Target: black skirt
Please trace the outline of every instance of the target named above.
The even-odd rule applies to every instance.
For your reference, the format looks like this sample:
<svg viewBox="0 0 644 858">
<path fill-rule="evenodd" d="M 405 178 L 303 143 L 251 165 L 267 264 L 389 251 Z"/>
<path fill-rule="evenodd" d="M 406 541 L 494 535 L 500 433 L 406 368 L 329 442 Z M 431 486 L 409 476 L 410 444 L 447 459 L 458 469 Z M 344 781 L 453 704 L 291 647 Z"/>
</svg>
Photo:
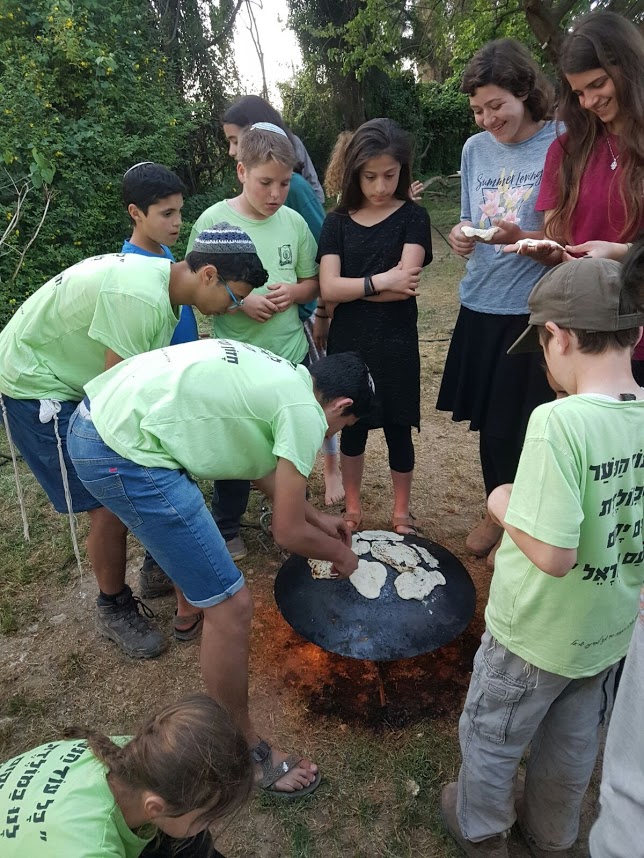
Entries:
<svg viewBox="0 0 644 858">
<path fill-rule="evenodd" d="M 531 413 L 536 406 L 554 398 L 554 393 L 547 383 L 542 352 L 509 356 L 506 351 L 527 327 L 528 315 L 501 315 L 480 313 L 461 306 L 449 349 L 437 403 L 437 410 L 451 411 L 453 421 L 470 420 L 470 430 L 483 432 L 493 437 L 515 441 L 523 437 Z"/>
</svg>

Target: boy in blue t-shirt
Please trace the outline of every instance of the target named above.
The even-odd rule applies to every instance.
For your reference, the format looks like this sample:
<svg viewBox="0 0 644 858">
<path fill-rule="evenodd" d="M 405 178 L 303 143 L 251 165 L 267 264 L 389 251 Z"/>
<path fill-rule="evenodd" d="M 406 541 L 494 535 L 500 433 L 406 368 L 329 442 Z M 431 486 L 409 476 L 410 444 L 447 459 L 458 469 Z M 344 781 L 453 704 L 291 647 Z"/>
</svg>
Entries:
<svg viewBox="0 0 644 858">
<path fill-rule="evenodd" d="M 170 249 L 178 239 L 182 220 L 181 212 L 184 202 L 185 185 L 174 173 L 164 166 L 153 162 L 141 162 L 128 169 L 124 175 L 122 186 L 122 198 L 133 226 L 131 238 L 123 242 L 121 252 L 153 257 L 161 257 L 176 261 Z M 174 589 L 171 581 L 146 550 L 140 573 L 140 591 L 143 598 L 154 598 L 171 593 Z M 184 305 L 170 344 L 174 345 L 198 340 L 198 330 L 193 307 Z M 188 623 L 175 627 L 175 633 L 180 640 L 190 640 L 200 632 L 200 623 L 191 619 Z"/>
<path fill-rule="evenodd" d="M 182 221 L 181 212 L 184 202 L 185 186 L 178 176 L 162 165 L 151 162 L 142 162 L 133 166 L 124 174 L 122 186 L 123 201 L 133 225 L 132 237 L 124 241 L 121 251 L 145 256 L 166 258 L 175 261 L 170 248 L 178 239 Z M 170 345 L 198 340 L 198 333 L 195 316 L 191 307 L 183 305 L 180 318 Z"/>
</svg>

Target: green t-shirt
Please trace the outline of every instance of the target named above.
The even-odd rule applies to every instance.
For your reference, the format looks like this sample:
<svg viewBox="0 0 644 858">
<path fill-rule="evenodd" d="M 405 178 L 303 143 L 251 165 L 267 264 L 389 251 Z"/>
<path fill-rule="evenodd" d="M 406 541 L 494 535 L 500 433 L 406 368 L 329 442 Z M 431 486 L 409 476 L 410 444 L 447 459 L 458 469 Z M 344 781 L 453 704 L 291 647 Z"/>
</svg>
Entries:
<svg viewBox="0 0 644 858">
<path fill-rule="evenodd" d="M 92 419 L 103 440 L 121 456 L 144 466 L 186 470 L 200 478 L 233 479 L 258 479 L 275 470 L 278 457 L 290 460 L 304 477 L 309 476 L 328 427 L 323 410 L 314 396 L 312 379 L 308 370 L 248 344 L 225 340 L 205 340 L 158 350 L 124 361 L 85 386 L 91 402 Z"/>
<path fill-rule="evenodd" d="M 532 413 L 506 517 L 507 522 L 545 543 L 562 548 L 577 548 L 577 564 L 563 579 L 550 576 L 532 564 L 506 533 L 497 554 L 486 614 L 488 629 L 507 649 L 539 668 L 571 679 L 594 675 L 620 660 L 626 653 L 638 608 L 638 598 L 644 575 L 643 525 L 644 503 L 644 401 L 623 402 L 593 395 L 577 395 L 540 406 Z"/>
<path fill-rule="evenodd" d="M 104 370 L 106 348 L 125 358 L 169 344 L 179 317 L 169 301 L 170 262 L 165 259 L 153 259 L 134 255 L 110 254 L 87 259 L 67 269 L 46 283 L 25 301 L 0 334 L 0 392 L 17 399 L 53 399 L 64 401 L 82 399 L 84 385 Z"/>
<path fill-rule="evenodd" d="M 4 858 L 137 858 L 156 833 L 156 827 L 146 828 L 147 837 L 140 837 L 128 827 L 108 785 L 105 766 L 90 751 L 85 740 L 75 739 L 42 745 L 0 765 L 0 855 Z M 128 737 L 119 737 L 114 740 L 123 745 L 128 741 Z"/>
<path fill-rule="evenodd" d="M 258 294 L 269 294 L 268 286 L 277 283 L 294 284 L 299 280 L 315 276 L 318 270 L 316 262 L 317 244 L 304 219 L 298 213 L 283 205 L 275 214 L 263 220 L 250 219 L 236 212 L 227 201 L 222 201 L 205 210 L 194 224 L 188 244 L 190 250 L 199 232 L 223 221 L 237 225 L 247 233 L 255 244 L 258 256 L 269 275 L 266 285 L 255 290 Z M 257 322 L 242 312 L 215 317 L 213 321 L 213 332 L 215 337 L 249 343 L 268 350 L 295 363 L 300 363 L 308 352 L 308 345 L 302 324 L 299 318 L 297 305 L 293 304 L 286 311 L 275 313 L 267 322 Z"/>
</svg>

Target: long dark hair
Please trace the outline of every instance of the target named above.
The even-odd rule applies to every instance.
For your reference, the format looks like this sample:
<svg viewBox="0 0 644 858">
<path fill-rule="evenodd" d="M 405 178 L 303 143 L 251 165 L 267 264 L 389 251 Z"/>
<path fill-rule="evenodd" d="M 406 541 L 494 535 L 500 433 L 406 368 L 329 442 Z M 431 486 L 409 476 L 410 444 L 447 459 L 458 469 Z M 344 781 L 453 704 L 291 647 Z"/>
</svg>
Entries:
<svg viewBox="0 0 644 858">
<path fill-rule="evenodd" d="M 282 129 L 287 135 L 296 152 L 295 136 L 284 121 L 280 113 L 266 100 L 256 95 L 248 95 L 240 98 L 227 108 L 222 118 L 222 124 L 232 124 L 244 129 L 258 122 L 269 122 Z M 298 162 L 295 168 L 296 172 L 301 172 L 302 165 Z"/>
<path fill-rule="evenodd" d="M 574 210 L 578 203 L 580 183 L 596 141 L 607 133 L 602 122 L 596 115 L 582 108 L 565 75 L 576 74 L 601 68 L 612 78 L 623 126 L 619 136 L 622 173 L 619 191 L 626 215 L 624 230 L 621 238 L 625 241 L 635 237 L 644 214 L 644 38 L 635 25 L 618 14 L 603 11 L 592 13 L 577 23 L 562 45 L 559 61 L 561 82 L 559 117 L 565 125 L 567 133 L 559 175 L 560 198 L 547 227 L 548 235 L 570 240 L 569 227 Z"/>
<path fill-rule="evenodd" d="M 398 199 L 407 200 L 411 179 L 411 168 L 413 148 L 411 136 L 392 120 L 385 118 L 377 118 L 364 123 L 358 128 L 347 147 L 342 181 L 341 204 L 337 210 L 344 213 L 357 210 L 362 206 L 364 200 L 360 185 L 360 171 L 366 162 L 373 158 L 388 154 L 401 165 L 399 180 L 394 195 Z"/>
<path fill-rule="evenodd" d="M 167 706 L 145 720 L 131 741 L 122 747 L 104 735 L 92 730 L 72 728 L 64 732 L 67 738 L 86 738 L 90 749 L 97 758 L 106 765 L 108 779 L 114 778 L 127 788 L 137 791 L 149 790 L 161 797 L 168 805 L 167 816 L 179 816 L 198 809 L 204 809 L 202 821 L 210 823 L 232 815 L 248 801 L 254 786 L 254 771 L 246 740 L 225 711 L 210 698 L 202 694 L 194 694 Z"/>
<path fill-rule="evenodd" d="M 553 116 L 554 89 L 529 52 L 523 45 L 512 39 L 507 38 L 492 41 L 483 46 L 474 56 L 465 69 L 462 80 L 460 90 L 472 97 L 478 88 L 488 85 L 495 85 L 511 93 L 518 98 L 525 98 L 525 106 L 535 123 Z"/>
</svg>

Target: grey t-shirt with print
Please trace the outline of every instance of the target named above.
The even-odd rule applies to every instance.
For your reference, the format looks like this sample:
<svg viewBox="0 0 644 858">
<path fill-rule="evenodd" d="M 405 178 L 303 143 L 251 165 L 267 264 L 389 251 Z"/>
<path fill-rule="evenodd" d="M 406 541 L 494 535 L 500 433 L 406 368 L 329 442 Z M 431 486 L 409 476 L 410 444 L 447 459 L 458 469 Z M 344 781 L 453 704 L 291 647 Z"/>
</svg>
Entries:
<svg viewBox="0 0 644 858">
<path fill-rule="evenodd" d="M 536 134 L 524 141 L 514 144 L 498 143 L 488 131 L 475 134 L 464 145 L 461 161 L 461 219 L 470 221 L 478 228 L 489 228 L 494 220 L 504 220 L 518 223 L 526 232 L 543 229 L 543 213 L 535 211 L 547 151 L 556 135 L 555 122 L 547 122 Z M 489 245 L 477 242 L 474 251 L 468 261 L 465 275 L 461 282 L 459 293 L 461 303 L 469 309 L 483 313 L 506 315 L 520 315 L 528 312 L 527 299 L 535 283 L 546 271 L 544 266 L 525 256 L 502 253 L 503 245 Z"/>
</svg>

